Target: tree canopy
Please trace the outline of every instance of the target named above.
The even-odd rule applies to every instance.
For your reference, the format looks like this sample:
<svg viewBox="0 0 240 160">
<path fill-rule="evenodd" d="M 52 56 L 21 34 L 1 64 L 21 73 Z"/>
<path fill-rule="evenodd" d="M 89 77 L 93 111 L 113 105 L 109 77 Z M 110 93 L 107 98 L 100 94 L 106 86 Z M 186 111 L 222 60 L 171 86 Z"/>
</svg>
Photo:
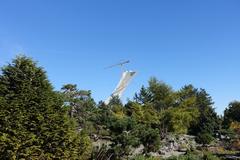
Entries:
<svg viewBox="0 0 240 160">
<path fill-rule="evenodd" d="M 224 113 L 224 123 L 225 127 L 230 127 L 228 126 L 232 123 L 231 122 L 237 121 L 235 122 L 240 122 L 240 102 L 236 101 L 232 102 L 231 102 L 225 110 Z"/>
<path fill-rule="evenodd" d="M 146 155 L 151 152 L 157 152 L 162 144 L 162 140 L 169 134 L 173 134 L 177 135 L 188 134 L 195 136 L 198 143 L 205 144 L 210 144 L 216 137 L 216 133 L 221 132 L 222 128 L 229 130 L 233 130 L 235 134 L 239 134 L 240 118 L 240 102 L 236 101 L 230 103 L 224 114 L 223 118 L 219 117 L 215 111 L 211 96 L 203 89 L 199 89 L 190 84 L 184 86 L 178 90 L 174 90 L 171 86 L 155 78 L 150 78 L 147 86 L 142 86 L 139 92 L 136 93 L 132 100 L 128 100 L 126 104 L 122 103 L 119 97 L 112 97 L 108 105 L 103 102 L 96 103 L 93 98 L 90 90 L 86 90 L 78 89 L 77 84 L 64 84 L 60 91 L 55 91 L 48 79 L 45 70 L 31 59 L 25 56 L 18 56 L 10 63 L 2 68 L 0 79 L 0 159 L 97 159 L 97 157 L 116 159 L 128 158 L 132 153 L 132 149 L 140 146 L 144 146 L 143 153 Z M 101 148 L 96 148 L 96 144 L 99 140 L 111 142 L 108 145 Z M 238 144 L 239 138 L 233 143 Z M 235 145 L 236 148 L 240 146 Z"/>
</svg>

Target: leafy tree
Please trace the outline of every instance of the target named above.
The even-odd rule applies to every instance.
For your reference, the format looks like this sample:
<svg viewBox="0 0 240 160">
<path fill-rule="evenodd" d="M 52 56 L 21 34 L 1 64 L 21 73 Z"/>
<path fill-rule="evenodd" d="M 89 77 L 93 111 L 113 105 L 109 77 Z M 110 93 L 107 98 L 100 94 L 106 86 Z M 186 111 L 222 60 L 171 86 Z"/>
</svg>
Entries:
<svg viewBox="0 0 240 160">
<path fill-rule="evenodd" d="M 129 101 L 125 106 L 125 114 L 128 116 L 132 117 L 138 121 L 138 122 L 142 121 L 144 112 L 143 113 L 142 107 L 143 106 L 136 102 Z"/>
<path fill-rule="evenodd" d="M 78 99 L 80 96 L 80 94 L 78 90 L 77 89 L 77 85 L 73 84 L 67 84 L 65 85 L 61 88 L 62 94 L 63 92 L 64 102 L 67 107 L 69 106 L 69 114 L 72 118 L 75 111 L 76 113 L 76 110 L 77 104 L 76 104 Z"/>
<path fill-rule="evenodd" d="M 132 118 L 139 123 L 153 125 L 151 126 L 155 126 L 159 125 L 159 117 L 157 111 L 153 108 L 151 104 L 141 105 L 139 103 L 133 102 L 128 102 L 125 106 L 125 110 L 126 114 Z"/>
<path fill-rule="evenodd" d="M 97 113 L 96 114 L 95 119 L 93 119 L 93 122 L 97 125 L 98 129 L 98 131 L 100 131 L 104 133 L 104 135 L 109 135 L 108 130 L 107 132 L 108 128 L 108 127 L 111 123 L 112 119 L 114 118 L 113 113 L 110 107 L 103 102 L 100 102 L 98 105 Z"/>
<path fill-rule="evenodd" d="M 122 106 L 123 106 L 123 105 L 119 97 L 117 96 L 112 96 L 109 102 L 108 106 L 110 106 L 110 107 L 115 105 Z"/>
<path fill-rule="evenodd" d="M 98 107 L 99 108 L 98 113 L 98 118 L 96 122 L 96 123 L 101 124 L 106 124 L 110 123 L 111 117 L 113 117 L 113 113 L 110 107 L 103 102 L 99 102 Z"/>
<path fill-rule="evenodd" d="M 233 121 L 235 122 L 231 122 L 230 127 L 230 129 L 234 131 L 235 133 L 236 131 L 236 134 L 240 135 L 240 122 Z"/>
<path fill-rule="evenodd" d="M 185 134 L 187 133 L 189 128 L 191 125 L 191 124 L 196 122 L 196 118 L 198 117 L 198 110 L 195 108 L 191 108 L 175 107 L 177 108 L 172 108 L 167 110 L 163 112 L 161 119 L 165 124 L 168 128 L 168 131 L 180 134 Z"/>
<path fill-rule="evenodd" d="M 140 124 L 136 127 L 135 131 L 136 129 L 138 132 L 138 137 L 139 137 L 141 142 L 144 146 L 145 147 L 144 150 L 145 153 L 154 152 L 158 150 L 160 146 L 160 136 L 159 131 L 156 127 L 155 129 L 149 126 L 150 125 L 144 125 Z"/>
<path fill-rule="evenodd" d="M 95 110 L 96 110 L 95 103 L 92 97 L 91 96 L 91 91 L 82 90 L 78 90 L 76 84 L 67 84 L 62 87 L 61 92 L 64 98 L 64 101 L 65 107 L 69 109 L 69 113 L 71 117 L 75 118 L 78 123 L 78 125 L 80 129 L 87 128 L 91 130 L 90 128 L 94 126 L 91 126 L 94 124 L 90 123 L 90 119 L 93 118 Z"/>
<path fill-rule="evenodd" d="M 77 134 L 74 121 L 71 121 L 67 115 L 66 110 L 63 106 L 63 102 L 59 95 L 54 91 L 46 76 L 46 74 L 41 67 L 38 67 L 31 59 L 24 56 L 19 56 L 11 63 L 4 67 L 0 76 L 0 154 L 0 159 L 78 159 L 83 159 L 87 157 L 86 153 L 90 150 L 91 147 L 89 137 Z"/>
<path fill-rule="evenodd" d="M 142 87 L 140 91 L 141 92 L 137 94 L 136 93 L 134 98 L 137 103 L 144 104 L 151 103 L 156 110 L 159 111 L 166 109 L 170 107 L 174 104 L 174 95 L 172 90 L 171 87 L 164 83 L 159 81 L 155 78 L 151 78 L 149 81 L 149 86 L 146 88 Z"/>
<path fill-rule="evenodd" d="M 153 97 L 151 93 L 148 89 L 143 86 L 142 86 L 139 93 L 135 93 L 135 98 L 134 96 L 135 101 L 141 104 L 144 104 L 149 103 L 153 101 Z"/>
<path fill-rule="evenodd" d="M 145 147 L 146 153 L 149 151 L 156 151 L 160 144 L 160 140 L 159 131 L 157 127 L 159 123 L 158 115 L 156 111 L 150 104 L 142 105 L 138 103 L 129 101 L 123 108 L 122 103 L 116 99 L 115 98 L 114 103 L 110 102 L 109 104 L 99 108 L 106 113 L 109 113 L 104 117 L 107 117 L 105 124 L 109 130 L 112 140 L 113 144 L 111 145 L 114 152 L 114 158 L 118 158 L 126 156 L 130 153 L 132 147 L 136 147 L 142 143 Z"/>
<path fill-rule="evenodd" d="M 139 145 L 139 140 L 133 132 L 134 126 L 136 125 L 136 121 L 130 117 L 126 116 L 125 113 L 125 109 L 122 103 L 118 97 L 112 97 L 108 105 L 104 104 L 104 103 L 99 107 L 100 111 L 100 115 L 99 115 L 101 120 L 98 122 L 102 122 L 102 125 L 106 127 L 105 129 L 108 130 L 111 137 L 112 142 L 113 142 L 111 146 L 114 152 L 113 156 L 117 159 L 122 158 L 120 157 L 129 155 L 131 147 Z"/>
<path fill-rule="evenodd" d="M 199 115 L 199 111 L 196 107 L 196 95 L 195 97 L 196 89 L 191 85 L 187 85 L 189 86 L 184 86 L 181 90 L 175 93 L 175 102 L 174 107 L 170 108 L 169 109 L 164 111 L 160 116 L 162 125 L 168 127 L 168 131 L 176 133 L 185 134 L 187 133 L 189 128 L 192 124 L 196 123 L 196 119 L 197 119 Z"/>
<path fill-rule="evenodd" d="M 124 111 L 124 107 L 120 99 L 118 98 L 120 97 L 114 96 L 116 97 L 112 97 L 108 105 L 108 106 L 111 110 L 114 116 L 118 117 L 119 118 L 123 118 L 125 116 Z"/>
<path fill-rule="evenodd" d="M 177 106 L 183 109 L 184 110 L 177 113 L 183 113 L 178 116 L 179 117 L 183 116 L 184 117 L 182 122 L 185 123 L 186 129 L 185 127 L 185 131 L 188 127 L 188 133 L 192 134 L 197 136 L 198 142 L 203 143 L 209 142 L 211 141 L 206 141 L 206 134 L 209 138 L 210 136 L 212 137 L 207 139 L 209 140 L 213 140 L 214 132 L 215 134 L 218 129 L 219 131 L 220 120 L 217 114 L 212 106 L 213 104 L 211 97 L 207 93 L 203 88 L 199 90 L 195 88 L 191 85 L 186 85 L 179 91 L 178 91 L 177 95 L 176 106 Z M 184 128 L 184 127 L 178 126 L 180 127 L 179 129 Z M 178 121 L 182 118 L 177 118 Z M 180 124 L 182 123 L 177 123 Z"/>
<path fill-rule="evenodd" d="M 195 108 L 196 106 L 196 102 L 197 98 L 196 93 L 197 95 L 197 89 L 195 88 L 191 85 L 186 85 L 180 89 L 176 94 L 177 95 L 176 100 L 175 106 L 179 107 L 188 108 Z"/>
<path fill-rule="evenodd" d="M 149 90 L 151 94 L 152 92 L 153 98 L 153 106 L 156 110 L 161 111 L 162 109 L 166 109 L 170 107 L 174 104 L 174 96 L 172 88 L 168 85 L 160 81 L 159 81 L 155 78 L 151 78 L 149 82 Z"/>
<path fill-rule="evenodd" d="M 224 119 L 223 123 L 225 128 L 233 133 L 231 142 L 230 147 L 233 150 L 239 151 L 240 149 L 240 115 L 240 102 L 236 101 L 234 101 L 229 104 L 228 108 L 225 109 L 224 114 Z"/>
<path fill-rule="evenodd" d="M 119 118 L 115 117 L 117 118 L 112 119 L 112 122 L 109 128 L 111 131 L 111 135 L 113 143 L 112 145 L 111 145 L 113 149 L 115 154 L 114 154 L 116 158 L 119 158 L 123 156 L 129 155 L 131 147 L 135 147 L 139 145 L 140 143 L 139 139 L 135 133 L 134 134 L 134 129 L 136 125 L 136 122 L 132 119 L 128 117 Z"/>
<path fill-rule="evenodd" d="M 114 149 L 115 155 L 118 158 L 124 156 L 129 155 L 132 147 L 136 147 L 143 143 L 144 146 L 144 152 L 147 153 L 153 151 L 153 152 L 158 150 L 156 149 L 159 149 L 160 143 L 160 138 L 159 131 L 157 128 L 153 129 L 150 125 L 144 124 L 140 124 L 128 117 L 124 117 L 126 118 L 112 120 L 112 124 L 110 127 L 112 140 L 113 140 L 112 148 Z"/>
<path fill-rule="evenodd" d="M 198 126 L 198 127 L 200 130 L 201 131 L 206 131 L 213 136 L 216 131 L 219 130 L 220 124 L 220 119 L 217 114 L 215 110 L 212 105 L 215 104 L 212 102 L 212 98 L 209 95 L 204 89 L 202 89 L 198 92 L 197 97 L 197 105 L 199 109 L 200 113 L 199 121 Z"/>
</svg>

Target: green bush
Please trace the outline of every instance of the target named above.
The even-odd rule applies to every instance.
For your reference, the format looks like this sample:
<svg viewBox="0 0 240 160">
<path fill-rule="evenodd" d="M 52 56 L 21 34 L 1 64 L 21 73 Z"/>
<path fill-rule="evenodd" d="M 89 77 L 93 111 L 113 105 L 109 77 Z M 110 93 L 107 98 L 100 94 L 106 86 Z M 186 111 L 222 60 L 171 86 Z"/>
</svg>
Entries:
<svg viewBox="0 0 240 160">
<path fill-rule="evenodd" d="M 142 155 L 138 155 L 131 159 L 132 160 L 161 160 L 159 158 L 151 157 L 146 157 Z"/>
<path fill-rule="evenodd" d="M 189 154 L 177 157 L 171 157 L 166 160 L 201 160 L 201 157 L 199 155 L 191 153 L 189 153 Z"/>
<path fill-rule="evenodd" d="M 196 142 L 202 144 L 206 145 L 204 144 L 210 144 L 214 139 L 212 135 L 208 133 L 199 133 L 197 137 L 196 138 Z"/>
<path fill-rule="evenodd" d="M 166 160 L 220 160 L 219 158 L 208 152 L 203 153 L 201 152 L 202 153 L 192 152 L 190 153 L 185 154 L 187 155 L 183 155 L 178 157 L 174 156 L 176 157 L 171 157 Z"/>
<path fill-rule="evenodd" d="M 208 152 L 206 153 L 204 153 L 203 160 L 219 160 L 221 159 L 216 156 Z"/>
</svg>

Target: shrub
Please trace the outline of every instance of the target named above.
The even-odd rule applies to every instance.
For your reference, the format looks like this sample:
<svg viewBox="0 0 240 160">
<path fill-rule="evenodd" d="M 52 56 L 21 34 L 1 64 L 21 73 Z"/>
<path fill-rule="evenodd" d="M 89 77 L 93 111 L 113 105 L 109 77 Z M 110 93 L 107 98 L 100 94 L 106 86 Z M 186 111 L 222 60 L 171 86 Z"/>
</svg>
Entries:
<svg viewBox="0 0 240 160">
<path fill-rule="evenodd" d="M 196 142 L 202 144 L 207 145 L 205 144 L 209 144 L 214 140 L 213 136 L 208 133 L 199 133 L 197 137 L 196 138 Z"/>
<path fill-rule="evenodd" d="M 142 155 L 138 155 L 131 159 L 132 160 L 161 160 L 159 158 L 153 157 L 146 157 Z"/>
</svg>

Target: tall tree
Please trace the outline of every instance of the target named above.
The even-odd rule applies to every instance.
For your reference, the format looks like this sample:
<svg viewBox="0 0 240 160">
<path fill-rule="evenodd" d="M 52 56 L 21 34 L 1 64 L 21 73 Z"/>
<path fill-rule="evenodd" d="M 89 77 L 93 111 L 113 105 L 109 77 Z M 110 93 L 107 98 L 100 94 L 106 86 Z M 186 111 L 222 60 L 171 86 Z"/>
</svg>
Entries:
<svg viewBox="0 0 240 160">
<path fill-rule="evenodd" d="M 81 129 L 87 127 L 86 125 L 89 119 L 93 116 L 96 104 L 91 96 L 91 91 L 87 90 L 81 90 L 77 89 L 77 85 L 75 84 L 66 84 L 61 88 L 61 92 L 64 98 L 64 103 L 66 107 L 67 107 L 69 111 L 69 115 L 77 120 L 78 124 L 78 125 Z"/>
<path fill-rule="evenodd" d="M 142 86 L 139 93 L 135 93 L 134 100 L 139 103 L 142 104 L 144 104 L 149 103 L 153 101 L 153 97 L 151 93 L 146 87 Z"/>
<path fill-rule="evenodd" d="M 159 81 L 154 77 L 149 80 L 149 85 L 147 88 L 143 87 L 141 88 L 140 93 L 137 94 L 136 93 L 134 98 L 137 103 L 144 104 L 151 103 L 156 110 L 159 111 L 166 109 L 173 106 L 174 102 L 174 96 L 172 88 L 168 85 L 160 81 Z"/>
<path fill-rule="evenodd" d="M 235 102 L 231 102 L 225 110 L 224 113 L 224 122 L 223 122 L 225 126 L 226 127 L 228 128 L 230 126 L 231 122 L 240 122 L 240 102 L 238 101 L 233 101 Z"/>
<path fill-rule="evenodd" d="M 75 127 L 74 122 L 70 120 L 63 105 L 63 101 L 57 93 L 53 91 L 53 87 L 48 80 L 45 71 L 29 58 L 23 56 L 19 56 L 10 64 L 2 68 L 2 75 L 0 75 L 0 153 L 0 159 L 68 159 L 81 158 L 90 147 L 88 137 L 77 134 Z"/>
<path fill-rule="evenodd" d="M 217 114 L 213 106 L 212 98 L 210 96 L 204 89 L 200 89 L 196 94 L 196 106 L 199 111 L 200 114 L 197 120 L 197 123 L 194 124 L 190 127 L 189 132 L 191 134 L 198 136 L 198 142 L 203 143 L 210 143 L 213 138 L 215 134 L 220 128 L 220 119 Z"/>
</svg>

